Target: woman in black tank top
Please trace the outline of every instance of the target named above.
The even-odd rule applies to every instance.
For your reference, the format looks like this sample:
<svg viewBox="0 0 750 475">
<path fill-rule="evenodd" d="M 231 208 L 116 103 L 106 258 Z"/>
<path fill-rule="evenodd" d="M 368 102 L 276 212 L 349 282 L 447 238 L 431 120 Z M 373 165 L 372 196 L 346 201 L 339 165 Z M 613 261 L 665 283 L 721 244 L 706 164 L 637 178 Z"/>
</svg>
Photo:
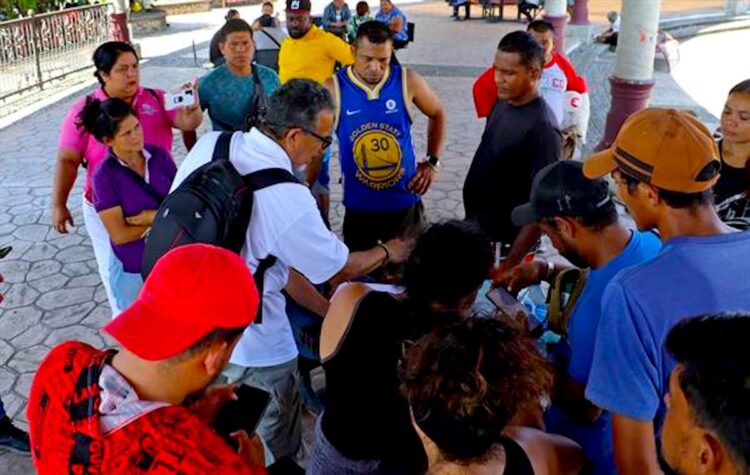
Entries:
<svg viewBox="0 0 750 475">
<path fill-rule="evenodd" d="M 412 426 L 408 406 L 399 391 L 398 365 L 404 341 L 417 339 L 435 327 L 455 322 L 469 314 L 479 288 L 488 275 L 492 264 L 492 255 L 489 242 L 476 225 L 459 220 L 433 225 L 420 239 L 405 267 L 404 280 L 405 294 L 398 296 L 370 290 L 361 284 L 356 284 L 339 291 L 332 301 L 321 332 L 321 359 L 326 379 L 325 408 L 320 418 L 316 443 L 306 473 L 313 475 L 352 473 L 363 474 L 419 474 L 426 470 L 426 458 L 419 439 Z"/>
<path fill-rule="evenodd" d="M 562 437 L 549 435 L 535 429 L 508 426 L 515 415 L 534 405 L 552 388 L 552 375 L 549 365 L 536 348 L 530 337 L 513 323 L 493 316 L 473 318 L 436 330 L 422 338 L 405 352 L 401 370 L 402 392 L 409 402 L 414 425 L 426 451 L 429 466 L 428 473 L 452 474 L 491 473 L 513 475 L 531 475 L 535 473 L 562 474 L 578 473 L 583 468 L 583 454 L 574 443 Z"/>
</svg>

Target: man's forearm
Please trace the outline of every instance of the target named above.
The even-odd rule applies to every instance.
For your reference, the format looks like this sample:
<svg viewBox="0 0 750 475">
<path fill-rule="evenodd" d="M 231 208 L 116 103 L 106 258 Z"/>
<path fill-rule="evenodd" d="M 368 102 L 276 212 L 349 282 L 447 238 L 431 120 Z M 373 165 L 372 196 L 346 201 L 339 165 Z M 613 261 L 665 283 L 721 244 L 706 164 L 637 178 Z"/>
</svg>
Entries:
<svg viewBox="0 0 750 475">
<path fill-rule="evenodd" d="M 427 153 L 431 156 L 437 156 L 439 157 L 442 150 L 445 136 L 445 115 L 441 110 L 441 113 L 429 119 L 427 131 Z"/>
<path fill-rule="evenodd" d="M 557 404 L 572 418 L 580 422 L 591 424 L 601 415 L 602 411 L 597 407 L 585 398 L 585 386 L 577 381 L 571 378 L 566 368 L 557 367 L 556 390 L 553 401 Z"/>
<path fill-rule="evenodd" d="M 305 176 L 306 183 L 310 188 L 314 185 L 322 168 L 322 160 L 315 160 L 308 164 L 305 170 Z"/>
<path fill-rule="evenodd" d="M 662 475 L 663 473 L 659 466 L 653 427 L 653 421 L 641 421 L 617 414 L 612 412 L 612 421 L 614 456 L 618 470 L 621 475 Z"/>
<path fill-rule="evenodd" d="M 534 223 L 522 227 L 512 246 L 506 261 L 506 265 L 511 268 L 519 264 L 540 238 L 542 233 L 538 225 Z"/>
<path fill-rule="evenodd" d="M 387 255 L 382 247 L 377 246 L 369 250 L 350 253 L 346 264 L 342 270 L 328 281 L 334 288 L 341 283 L 366 274 L 378 268 L 386 262 Z"/>
<path fill-rule="evenodd" d="M 288 282 L 285 290 L 294 301 L 299 305 L 322 317 L 328 312 L 329 303 L 306 278 L 294 269 L 290 269 Z"/>
</svg>

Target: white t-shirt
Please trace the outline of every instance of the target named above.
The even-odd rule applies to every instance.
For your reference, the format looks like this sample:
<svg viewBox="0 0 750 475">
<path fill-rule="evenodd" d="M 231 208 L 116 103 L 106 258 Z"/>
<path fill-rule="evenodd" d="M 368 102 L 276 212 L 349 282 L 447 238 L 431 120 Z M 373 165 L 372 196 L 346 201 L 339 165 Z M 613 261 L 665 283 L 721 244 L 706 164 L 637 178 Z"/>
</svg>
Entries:
<svg viewBox="0 0 750 475">
<path fill-rule="evenodd" d="M 621 26 L 621 18 L 619 15 L 618 17 L 612 25 L 611 28 L 613 32 L 618 33 L 619 33 Z"/>
<path fill-rule="evenodd" d="M 251 270 L 256 270 L 260 260 L 270 255 L 277 256 L 277 262 L 265 274 L 263 298 L 263 320 L 261 325 L 250 325 L 236 347 L 230 361 L 235 364 L 247 367 L 264 367 L 278 365 L 294 359 L 298 354 L 288 319 L 285 312 L 286 302 L 281 290 L 287 285 L 289 267 L 294 268 L 315 284 L 326 282 L 346 265 L 349 249 L 324 224 L 312 195 L 306 187 L 293 183 L 285 183 L 262 189 L 255 193 L 252 214 L 242 254 Z M 233 138 L 230 155 L 230 160 L 242 175 L 268 168 L 282 168 L 292 172 L 291 160 L 279 145 L 255 128 L 249 132 Z M 213 132 L 205 135 L 198 141 L 178 170 L 172 186 L 173 191 L 193 170 L 210 161 L 219 133 Z"/>
</svg>

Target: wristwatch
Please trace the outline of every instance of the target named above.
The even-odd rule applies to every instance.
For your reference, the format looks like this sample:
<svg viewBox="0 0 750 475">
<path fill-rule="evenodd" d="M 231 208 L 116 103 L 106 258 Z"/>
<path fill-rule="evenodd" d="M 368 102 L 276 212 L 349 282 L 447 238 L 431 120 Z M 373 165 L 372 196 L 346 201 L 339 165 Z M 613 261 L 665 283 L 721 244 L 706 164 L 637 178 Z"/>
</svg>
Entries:
<svg viewBox="0 0 750 475">
<path fill-rule="evenodd" d="M 440 169 L 440 159 L 436 156 L 432 155 L 428 155 L 426 162 L 427 163 L 431 166 L 436 169 Z"/>
</svg>

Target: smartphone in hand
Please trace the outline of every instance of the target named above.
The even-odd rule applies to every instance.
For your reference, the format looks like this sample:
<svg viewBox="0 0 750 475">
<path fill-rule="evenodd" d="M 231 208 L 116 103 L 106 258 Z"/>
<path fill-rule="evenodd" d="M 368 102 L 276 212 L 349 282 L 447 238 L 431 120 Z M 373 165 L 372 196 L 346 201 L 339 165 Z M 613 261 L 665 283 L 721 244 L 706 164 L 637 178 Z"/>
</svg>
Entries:
<svg viewBox="0 0 750 475">
<path fill-rule="evenodd" d="M 173 110 L 180 106 L 185 107 L 190 107 L 195 105 L 195 93 L 193 89 L 187 89 L 181 91 L 177 93 L 165 93 L 165 109 L 169 111 L 169 110 Z"/>
<path fill-rule="evenodd" d="M 531 334 L 535 334 L 539 329 L 541 324 L 534 316 L 529 313 L 528 309 L 504 288 L 498 287 L 487 292 L 486 297 L 506 316 L 514 320 L 518 318 L 519 314 L 523 315 L 526 320 L 528 329 Z"/>
<path fill-rule="evenodd" d="M 231 434 L 240 430 L 245 430 L 250 437 L 256 432 L 258 425 L 269 405 L 271 398 L 271 394 L 263 390 L 243 384 L 237 389 L 236 394 L 239 399 L 232 401 L 228 401 L 219 411 L 214 422 L 213 426 L 216 432 L 220 435 L 233 447 L 237 449 L 237 443 L 231 438 Z"/>
</svg>

